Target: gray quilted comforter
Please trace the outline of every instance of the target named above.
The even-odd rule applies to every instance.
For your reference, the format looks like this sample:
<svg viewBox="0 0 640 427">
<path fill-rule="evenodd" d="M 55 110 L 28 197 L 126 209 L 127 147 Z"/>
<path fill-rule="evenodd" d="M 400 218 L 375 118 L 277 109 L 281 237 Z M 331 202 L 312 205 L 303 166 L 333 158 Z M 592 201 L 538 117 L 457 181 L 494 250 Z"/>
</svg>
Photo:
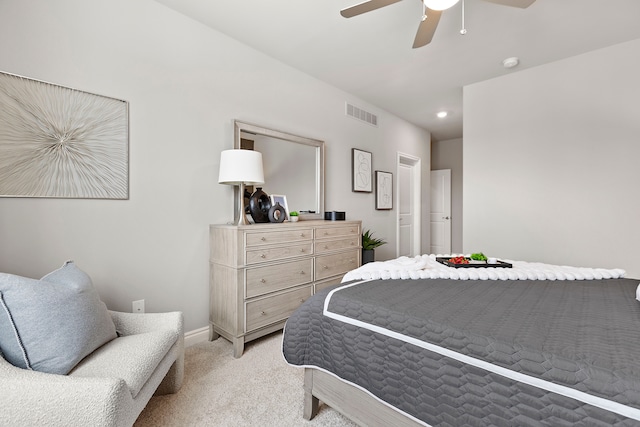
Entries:
<svg viewBox="0 0 640 427">
<path fill-rule="evenodd" d="M 640 426 L 640 303 L 634 297 L 639 280 L 617 279 L 581 281 L 461 281 L 429 279 L 425 280 L 378 280 L 327 289 L 315 295 L 290 317 L 285 327 L 283 352 L 289 364 L 321 368 L 363 388 L 390 405 L 431 425 L 525 426 L 532 425 L 566 426 L 575 425 L 612 426 Z"/>
</svg>

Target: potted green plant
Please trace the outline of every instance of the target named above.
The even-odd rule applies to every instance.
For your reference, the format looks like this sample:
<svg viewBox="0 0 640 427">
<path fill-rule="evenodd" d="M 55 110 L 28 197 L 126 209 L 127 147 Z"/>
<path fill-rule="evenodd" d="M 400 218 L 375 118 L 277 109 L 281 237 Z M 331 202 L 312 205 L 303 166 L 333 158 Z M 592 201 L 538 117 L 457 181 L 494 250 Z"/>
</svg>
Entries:
<svg viewBox="0 0 640 427">
<path fill-rule="evenodd" d="M 366 230 L 362 235 L 362 263 L 363 265 L 370 262 L 373 262 L 375 258 L 375 248 L 387 243 L 387 242 L 382 239 L 373 237 L 373 232 L 370 230 Z"/>
<path fill-rule="evenodd" d="M 299 213 L 296 211 L 291 211 L 289 214 L 289 221 L 292 222 L 297 222 L 299 219 Z"/>
</svg>

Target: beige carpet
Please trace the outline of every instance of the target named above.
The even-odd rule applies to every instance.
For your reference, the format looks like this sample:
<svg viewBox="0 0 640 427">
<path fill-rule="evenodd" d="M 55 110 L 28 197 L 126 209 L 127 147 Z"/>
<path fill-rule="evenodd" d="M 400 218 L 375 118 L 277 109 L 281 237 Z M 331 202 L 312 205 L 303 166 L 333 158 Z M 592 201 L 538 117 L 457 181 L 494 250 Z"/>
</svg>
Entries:
<svg viewBox="0 0 640 427">
<path fill-rule="evenodd" d="M 136 423 L 134 427 L 182 426 L 276 426 L 280 427 L 295 426 L 356 426 L 352 422 L 327 406 L 321 405 L 319 413 L 311 422 L 302 419 L 303 393 L 303 370 L 286 364 L 281 352 L 282 333 L 278 332 L 247 344 L 243 356 L 238 359 L 232 358 L 232 344 L 221 337 L 213 342 L 200 343 L 185 349 L 185 380 L 181 389 L 177 394 L 152 398 Z"/>
</svg>

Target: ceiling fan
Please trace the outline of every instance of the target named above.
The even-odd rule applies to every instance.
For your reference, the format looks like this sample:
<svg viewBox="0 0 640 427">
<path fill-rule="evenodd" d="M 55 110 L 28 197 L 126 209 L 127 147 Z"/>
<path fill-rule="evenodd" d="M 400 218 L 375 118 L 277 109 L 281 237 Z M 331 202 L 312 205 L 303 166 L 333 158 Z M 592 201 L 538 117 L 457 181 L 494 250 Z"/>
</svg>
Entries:
<svg viewBox="0 0 640 427">
<path fill-rule="evenodd" d="M 412 47 L 416 48 L 424 46 L 430 43 L 436 30 L 441 15 L 443 11 L 455 5 L 460 0 L 421 0 L 423 3 L 423 15 Z M 340 12 L 343 17 L 349 18 L 371 11 L 399 2 L 400 0 L 369 0 L 341 10 Z M 536 1 L 534 0 L 484 0 L 492 3 L 521 8 L 527 8 Z"/>
</svg>

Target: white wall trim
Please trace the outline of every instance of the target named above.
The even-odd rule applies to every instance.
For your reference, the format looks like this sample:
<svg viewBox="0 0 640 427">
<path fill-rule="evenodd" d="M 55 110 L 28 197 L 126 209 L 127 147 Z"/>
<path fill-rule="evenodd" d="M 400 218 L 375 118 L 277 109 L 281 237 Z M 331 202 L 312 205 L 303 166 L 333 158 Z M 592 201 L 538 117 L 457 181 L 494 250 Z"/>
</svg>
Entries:
<svg viewBox="0 0 640 427">
<path fill-rule="evenodd" d="M 194 330 L 186 332 L 184 336 L 185 347 L 189 347 L 198 343 L 208 341 L 209 333 L 209 328 L 210 327 L 207 326 Z"/>
</svg>

